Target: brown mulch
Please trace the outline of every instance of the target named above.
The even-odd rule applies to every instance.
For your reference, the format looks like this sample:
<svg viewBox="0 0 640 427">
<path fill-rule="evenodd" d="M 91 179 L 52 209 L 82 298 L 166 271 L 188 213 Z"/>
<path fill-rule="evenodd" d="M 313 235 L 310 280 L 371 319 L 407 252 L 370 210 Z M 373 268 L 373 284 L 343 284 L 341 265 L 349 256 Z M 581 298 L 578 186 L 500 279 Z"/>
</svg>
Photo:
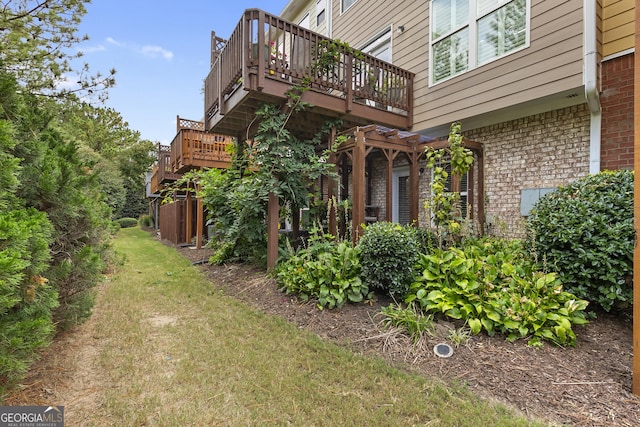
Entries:
<svg viewBox="0 0 640 427">
<path fill-rule="evenodd" d="M 415 345 L 408 337 L 381 328 L 380 308 L 391 303 L 390 299 L 379 296 L 373 304 L 349 304 L 338 310 L 319 310 L 314 303 L 305 303 L 278 290 L 274 279 L 267 276 L 264 271 L 248 265 L 228 265 L 216 266 L 203 263 L 200 267 L 216 287 L 263 312 L 281 317 L 320 336 L 365 354 L 378 355 L 389 361 L 430 377 L 437 377 L 454 384 L 464 384 L 475 393 L 488 399 L 501 402 L 536 419 L 542 419 L 550 423 L 577 426 L 640 426 L 640 398 L 631 393 L 632 371 L 632 321 L 603 312 L 587 325 L 574 328 L 578 339 L 576 347 L 562 348 L 549 344 L 537 349 L 527 346 L 523 339 L 512 344 L 500 337 L 474 336 L 465 344 L 455 347 L 452 357 L 442 358 L 436 356 L 433 349 L 436 343 L 448 342 L 449 331 L 457 326 L 441 320 L 436 324 L 437 337 L 426 337 Z M 175 248 L 184 256 L 197 264 L 208 260 L 211 249 Z"/>
</svg>

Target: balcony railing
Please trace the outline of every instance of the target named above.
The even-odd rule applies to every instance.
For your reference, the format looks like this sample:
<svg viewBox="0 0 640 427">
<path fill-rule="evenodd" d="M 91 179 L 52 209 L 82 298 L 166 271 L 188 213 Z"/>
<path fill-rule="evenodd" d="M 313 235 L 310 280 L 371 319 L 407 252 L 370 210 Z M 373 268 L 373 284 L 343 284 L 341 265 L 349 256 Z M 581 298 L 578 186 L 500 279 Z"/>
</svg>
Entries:
<svg viewBox="0 0 640 427">
<path fill-rule="evenodd" d="M 226 136 L 208 133 L 204 132 L 204 123 L 196 121 L 178 118 L 177 133 L 171 144 L 170 158 L 171 166 L 171 170 L 177 173 L 183 173 L 194 168 L 225 168 L 229 167 L 231 160 L 231 155 L 227 150 L 228 145 L 233 143 L 232 139 Z"/>
<path fill-rule="evenodd" d="M 352 114 L 355 119 L 371 117 L 371 109 L 384 113 L 376 116 L 392 125 L 408 128 L 412 125 L 413 85 L 414 74 L 401 68 L 351 48 L 346 45 L 291 23 L 278 17 L 257 9 L 248 9 L 244 14 L 228 40 L 212 57 L 213 65 L 205 81 L 205 118 L 206 130 L 215 129 L 216 122 L 238 105 L 228 103 L 242 96 L 235 93 L 240 89 L 274 95 L 266 89 L 276 81 L 290 86 L 307 79 L 312 91 L 335 100 L 327 102 L 325 109 L 336 109 L 336 114 Z"/>
<path fill-rule="evenodd" d="M 164 184 L 170 182 L 176 181 L 180 178 L 180 174 L 176 173 L 172 168 L 171 163 L 171 151 L 169 146 L 158 144 L 157 178 L 158 184 Z"/>
</svg>

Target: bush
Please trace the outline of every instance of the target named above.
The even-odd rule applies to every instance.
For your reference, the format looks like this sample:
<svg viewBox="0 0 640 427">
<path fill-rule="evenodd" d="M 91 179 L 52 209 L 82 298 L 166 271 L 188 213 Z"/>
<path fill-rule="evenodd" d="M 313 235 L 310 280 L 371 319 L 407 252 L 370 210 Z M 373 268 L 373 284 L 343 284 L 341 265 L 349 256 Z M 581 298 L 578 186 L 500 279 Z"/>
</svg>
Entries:
<svg viewBox="0 0 640 427">
<path fill-rule="evenodd" d="M 138 221 L 139 225 L 142 227 L 152 227 L 154 226 L 154 222 L 153 218 L 150 215 L 146 214 L 145 215 L 141 215 Z"/>
<path fill-rule="evenodd" d="M 361 255 L 362 272 L 361 276 L 363 281 L 372 288 L 379 289 L 392 296 L 405 297 L 414 275 L 414 267 L 421 249 L 418 239 L 418 233 L 414 227 L 387 222 L 379 222 L 367 226 L 358 244 Z"/>
<path fill-rule="evenodd" d="M 539 255 L 539 260 L 558 272 L 565 286 L 579 297 L 596 303 L 608 312 L 617 303 L 631 304 L 633 293 L 632 285 L 634 236 L 633 217 L 633 171 L 606 171 L 579 179 L 568 185 L 562 187 L 540 199 L 528 220 L 531 233 L 529 240 L 532 247 Z"/>
<path fill-rule="evenodd" d="M 139 221 L 134 218 L 124 217 L 126 218 L 121 218 L 115 221 L 119 224 L 121 228 L 129 228 L 138 226 L 138 222 Z"/>
<path fill-rule="evenodd" d="M 481 240 L 468 240 L 463 249 L 453 248 L 447 250 L 435 249 L 431 255 L 421 255 L 419 264 L 423 272 L 411 286 L 409 295 L 404 302 L 416 303 L 428 313 L 442 313 L 451 318 L 465 320 L 475 335 L 484 329 L 490 336 L 498 333 L 506 336 L 509 341 L 529 337 L 529 345 L 541 345 L 543 339 L 559 345 L 575 345 L 576 337 L 571 325 L 587 323 L 585 309 L 588 303 L 563 290 L 561 282 L 554 273 L 545 273 L 538 271 L 519 241 Z"/>
<path fill-rule="evenodd" d="M 315 297 L 318 301 L 319 308 L 332 308 L 341 307 L 347 302 L 360 302 L 370 299 L 369 288 L 360 279 L 360 269 L 359 250 L 347 242 L 336 243 L 324 241 L 325 242 L 316 242 L 307 248 L 300 250 L 278 266 L 276 272 L 278 283 L 287 294 L 296 293 L 304 302 Z"/>
</svg>

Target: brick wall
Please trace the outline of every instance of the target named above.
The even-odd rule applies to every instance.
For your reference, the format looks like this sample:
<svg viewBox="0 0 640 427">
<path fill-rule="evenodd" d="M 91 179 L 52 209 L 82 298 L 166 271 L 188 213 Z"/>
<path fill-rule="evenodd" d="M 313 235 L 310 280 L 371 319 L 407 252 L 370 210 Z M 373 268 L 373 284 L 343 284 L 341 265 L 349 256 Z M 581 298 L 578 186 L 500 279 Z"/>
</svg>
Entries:
<svg viewBox="0 0 640 427">
<path fill-rule="evenodd" d="M 589 139 L 590 115 L 587 106 L 583 104 L 527 117 L 465 132 L 464 136 L 472 140 L 484 143 L 485 173 L 485 212 L 492 225 L 490 233 L 514 237 L 524 236 L 523 218 L 520 213 L 520 189 L 557 187 L 589 173 Z"/>
<path fill-rule="evenodd" d="M 601 155 L 601 170 L 628 169 L 633 169 L 634 121 L 634 55 L 631 54 L 609 60 L 602 63 L 602 92 L 600 97 L 602 110 Z"/>
</svg>

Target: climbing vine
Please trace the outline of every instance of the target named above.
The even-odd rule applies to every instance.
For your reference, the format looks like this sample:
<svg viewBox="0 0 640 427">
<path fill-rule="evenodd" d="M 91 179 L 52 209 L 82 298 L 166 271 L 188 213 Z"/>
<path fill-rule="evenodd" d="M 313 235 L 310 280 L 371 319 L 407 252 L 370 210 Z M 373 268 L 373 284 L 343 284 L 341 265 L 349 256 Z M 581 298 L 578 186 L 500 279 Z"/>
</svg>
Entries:
<svg viewBox="0 0 640 427">
<path fill-rule="evenodd" d="M 427 147 L 426 152 L 427 167 L 433 171 L 430 187 L 432 195 L 425 201 L 425 208 L 430 214 L 437 233 L 440 247 L 447 240 L 459 240 L 462 229 L 462 213 L 460 207 L 460 192 L 454 192 L 447 186 L 449 174 L 443 164 L 450 163 L 450 172 L 455 176 L 461 176 L 469 171 L 474 159 L 472 151 L 463 146 L 463 138 L 461 132 L 461 125 L 458 121 L 451 124 L 448 141 L 450 145 L 446 148 L 434 149 Z"/>
</svg>

